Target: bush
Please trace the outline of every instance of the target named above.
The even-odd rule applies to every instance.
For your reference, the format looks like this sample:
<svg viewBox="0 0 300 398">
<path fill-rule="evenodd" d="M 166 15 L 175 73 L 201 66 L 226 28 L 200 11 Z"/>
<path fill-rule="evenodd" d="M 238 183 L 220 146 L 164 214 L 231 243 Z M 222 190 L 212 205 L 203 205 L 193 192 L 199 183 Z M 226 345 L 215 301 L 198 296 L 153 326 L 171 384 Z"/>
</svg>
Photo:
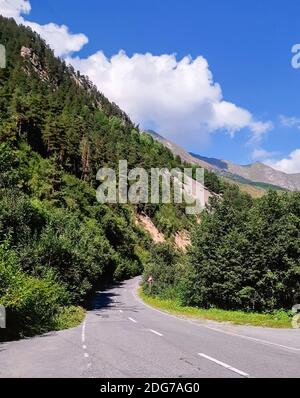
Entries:
<svg viewBox="0 0 300 398">
<path fill-rule="evenodd" d="M 0 191 L 1 196 L 0 199 L 0 241 L 9 238 L 12 245 L 23 245 L 31 241 L 33 237 L 41 231 L 45 223 L 45 221 L 40 213 L 31 203 L 27 196 L 18 190 L 12 189 Z"/>
<path fill-rule="evenodd" d="M 54 320 L 61 310 L 62 307 L 69 304 L 70 297 L 64 286 L 58 283 L 50 272 L 46 273 L 43 278 L 36 278 L 28 275 L 21 271 L 17 264 L 15 253 L 9 251 L 1 245 L 0 250 L 0 304 L 5 306 L 7 310 L 7 332 L 10 337 L 27 336 L 51 330 L 54 324 Z"/>
<path fill-rule="evenodd" d="M 224 309 L 235 310 L 240 309 L 248 311 L 273 311 L 283 308 L 288 310 L 292 308 L 300 289 L 300 263 L 299 228 L 300 224 L 299 211 L 300 197 L 299 193 L 291 194 L 281 194 L 271 191 L 262 198 L 253 201 L 233 188 L 229 188 L 225 194 L 223 199 L 214 204 L 210 211 L 203 214 L 201 223 L 197 228 L 189 258 L 193 268 L 191 280 L 187 287 L 186 295 L 190 304 L 207 308 L 212 306 Z"/>
<path fill-rule="evenodd" d="M 22 262 L 26 264 L 30 264 L 30 269 L 36 272 L 41 272 L 45 269 L 52 269 L 59 278 L 62 281 L 67 285 L 73 302 L 82 301 L 91 290 L 93 285 L 104 273 L 106 268 L 112 263 L 113 251 L 103 233 L 102 229 L 92 220 L 80 221 L 79 217 L 63 209 L 55 210 L 48 214 L 48 220 L 47 225 L 42 232 L 32 251 L 27 252 L 27 260 L 23 257 Z"/>
<path fill-rule="evenodd" d="M 145 268 L 143 284 L 145 292 L 152 295 L 158 295 L 164 298 L 176 296 L 177 283 L 179 278 L 179 270 L 183 255 L 176 251 L 172 245 L 167 243 L 166 243 L 153 246 L 150 252 L 150 258 Z M 151 288 L 147 282 L 150 276 L 155 280 Z"/>
</svg>

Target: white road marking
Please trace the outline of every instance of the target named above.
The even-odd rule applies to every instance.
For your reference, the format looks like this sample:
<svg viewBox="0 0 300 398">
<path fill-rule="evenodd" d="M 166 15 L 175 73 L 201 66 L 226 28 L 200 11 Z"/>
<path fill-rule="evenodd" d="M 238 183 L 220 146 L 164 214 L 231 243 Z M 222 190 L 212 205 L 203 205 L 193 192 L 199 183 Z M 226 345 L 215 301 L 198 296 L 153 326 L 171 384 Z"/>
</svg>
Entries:
<svg viewBox="0 0 300 398">
<path fill-rule="evenodd" d="M 84 345 L 82 346 L 83 350 L 86 350 L 88 348 L 86 347 L 88 346 Z"/>
<path fill-rule="evenodd" d="M 216 359 L 206 355 L 202 353 L 199 353 L 198 355 L 223 367 L 227 369 L 244 377 L 249 377 L 249 374 L 246 373 L 227 364 Z"/>
<path fill-rule="evenodd" d="M 86 321 L 84 321 L 82 327 L 82 343 L 86 342 L 85 341 L 85 335 L 86 325 Z"/>
<path fill-rule="evenodd" d="M 300 348 L 293 347 L 279 344 L 280 343 L 276 343 L 265 340 L 252 337 L 246 335 L 242 335 L 237 333 L 220 330 L 220 329 L 207 326 L 204 326 L 208 329 L 221 333 L 237 337 L 260 343 L 265 345 L 269 345 L 276 346 L 280 348 L 282 348 L 295 351 L 300 352 Z"/>
<path fill-rule="evenodd" d="M 87 358 L 89 358 L 89 354 L 88 353 L 84 353 L 84 357 Z"/>
<path fill-rule="evenodd" d="M 186 318 L 182 318 L 157 309 L 145 303 L 135 292 L 136 288 L 140 286 L 138 285 L 132 290 L 132 294 L 136 300 L 146 307 L 165 316 L 170 317 L 176 319 L 180 321 L 187 322 L 196 326 L 199 327 L 215 331 L 216 332 L 232 336 L 237 337 L 265 345 L 270 345 L 276 347 L 293 351 L 300 352 L 300 348 L 283 345 L 265 340 L 235 333 L 212 327 L 201 324 Z"/>
<path fill-rule="evenodd" d="M 163 337 L 163 334 L 160 333 L 154 330 L 150 329 L 149 330 L 149 331 L 161 337 Z"/>
<path fill-rule="evenodd" d="M 134 319 L 129 317 L 130 318 L 128 318 L 131 322 L 136 323 L 138 322 Z"/>
<path fill-rule="evenodd" d="M 119 310 L 120 313 L 123 313 L 123 310 Z"/>
</svg>

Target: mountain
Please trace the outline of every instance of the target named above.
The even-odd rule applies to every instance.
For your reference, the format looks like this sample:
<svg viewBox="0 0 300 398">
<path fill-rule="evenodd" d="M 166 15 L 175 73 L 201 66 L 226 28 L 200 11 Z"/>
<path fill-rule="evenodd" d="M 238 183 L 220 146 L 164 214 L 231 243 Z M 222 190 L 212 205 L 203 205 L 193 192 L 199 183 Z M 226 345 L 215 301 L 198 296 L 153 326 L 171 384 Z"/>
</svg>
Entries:
<svg viewBox="0 0 300 398">
<path fill-rule="evenodd" d="M 191 155 L 201 161 L 208 163 L 213 167 L 220 171 L 234 175 L 239 176 L 247 180 L 252 181 L 256 183 L 268 184 L 285 189 L 292 191 L 300 191 L 300 174 L 289 174 L 276 170 L 271 167 L 260 162 L 256 162 L 252 164 L 246 165 L 238 165 L 228 161 L 211 158 L 208 158 L 198 155 L 192 153 Z"/>
<path fill-rule="evenodd" d="M 191 164 L 196 164 L 206 169 L 210 170 L 214 169 L 213 165 L 212 165 L 208 162 L 205 160 L 200 158 L 196 158 L 181 147 L 171 141 L 166 139 L 162 136 L 155 132 L 151 130 L 147 130 L 146 133 L 150 134 L 154 139 L 162 144 L 172 152 L 175 156 L 179 156 L 183 162 L 185 162 Z"/>
<path fill-rule="evenodd" d="M 174 250 L 174 240 L 178 231 L 189 231 L 195 224 L 195 217 L 186 215 L 184 204 L 103 204 L 96 201 L 96 190 L 99 184 L 96 180 L 97 171 L 104 166 L 118 171 L 119 160 L 128 159 L 128 168 L 142 167 L 148 171 L 152 168 L 184 168 L 181 160 L 175 158 L 172 152 L 147 134 L 143 134 L 117 105 L 109 101 L 89 80 L 57 57 L 40 36 L 27 27 L 18 25 L 14 20 L 0 17 L 0 43 L 6 47 L 7 67 L 0 69 L 0 305 L 6 306 L 9 326 L 6 331 L 10 337 L 26 336 L 75 324 L 84 313 L 76 306 L 83 303 L 99 284 L 111 281 L 119 281 L 142 273 L 152 257 L 153 244 L 137 219 L 140 214 L 149 216 L 158 230 L 163 233 L 170 246 L 170 250 Z"/>
<path fill-rule="evenodd" d="M 228 161 L 214 158 L 210 158 L 196 154 L 188 152 L 173 142 L 150 130 L 148 133 L 155 139 L 171 150 L 174 155 L 179 157 L 185 162 L 198 165 L 216 173 L 218 175 L 239 184 L 241 188 L 254 194 L 254 196 L 258 196 L 265 190 L 269 188 L 279 189 L 294 191 L 300 190 L 300 174 L 287 174 L 274 169 L 262 163 L 258 162 L 249 165 L 241 166 Z"/>
</svg>

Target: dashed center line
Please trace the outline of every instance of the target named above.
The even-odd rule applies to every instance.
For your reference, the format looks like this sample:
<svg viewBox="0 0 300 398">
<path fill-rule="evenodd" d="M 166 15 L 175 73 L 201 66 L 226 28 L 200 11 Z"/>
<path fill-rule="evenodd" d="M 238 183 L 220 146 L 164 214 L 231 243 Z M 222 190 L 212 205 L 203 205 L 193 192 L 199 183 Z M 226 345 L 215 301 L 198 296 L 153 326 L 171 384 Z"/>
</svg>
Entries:
<svg viewBox="0 0 300 398">
<path fill-rule="evenodd" d="M 138 323 L 136 320 L 130 317 L 128 318 L 131 322 L 135 323 Z"/>
<path fill-rule="evenodd" d="M 149 331 L 154 334 L 158 336 L 163 337 L 163 334 L 160 333 L 152 329 L 149 330 Z"/>
<path fill-rule="evenodd" d="M 119 310 L 120 313 L 123 313 L 123 310 Z"/>
<path fill-rule="evenodd" d="M 84 321 L 82 327 L 82 343 L 86 342 L 85 341 L 85 335 L 86 325 L 86 321 Z"/>
<path fill-rule="evenodd" d="M 227 364 L 216 359 L 206 355 L 202 353 L 199 353 L 198 355 L 223 367 L 227 369 L 244 377 L 249 377 L 249 374 L 246 373 Z"/>
</svg>

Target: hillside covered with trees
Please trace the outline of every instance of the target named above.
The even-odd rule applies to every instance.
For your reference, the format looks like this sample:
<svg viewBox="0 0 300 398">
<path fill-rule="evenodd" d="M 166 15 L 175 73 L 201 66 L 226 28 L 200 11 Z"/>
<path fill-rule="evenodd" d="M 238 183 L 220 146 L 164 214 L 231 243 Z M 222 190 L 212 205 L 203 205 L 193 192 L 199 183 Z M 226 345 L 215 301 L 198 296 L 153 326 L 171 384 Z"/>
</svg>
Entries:
<svg viewBox="0 0 300 398">
<path fill-rule="evenodd" d="M 280 310 L 290 311 L 300 299 L 300 193 L 279 193 L 271 190 L 263 198 L 253 199 L 249 194 L 241 193 L 237 187 L 228 186 L 221 197 L 214 197 L 207 208 L 201 215 L 201 222 L 196 226 L 192 240 L 192 246 L 185 257 L 174 255 L 172 259 L 166 251 L 161 249 L 156 252 L 156 257 L 146 269 L 146 274 L 152 274 L 156 281 L 151 290 L 151 295 L 174 300 L 184 306 L 192 306 L 202 308 L 217 308 L 225 310 L 240 310 L 248 312 L 269 313 Z M 150 294 L 149 287 L 145 282 L 145 292 Z"/>
<path fill-rule="evenodd" d="M 25 336 L 74 325 L 83 315 L 79 306 L 86 303 L 96 286 L 142 274 L 155 277 L 155 283 L 151 294 L 174 298 L 186 304 L 197 306 L 263 311 L 290 307 L 299 291 L 300 283 L 300 194 L 271 193 L 256 201 L 208 171 L 205 172 L 205 186 L 215 195 L 200 220 L 186 215 L 184 205 L 165 204 L 147 205 L 99 204 L 96 199 L 96 173 L 102 167 L 116 168 L 120 159 L 127 159 L 129 168 L 183 168 L 187 165 L 148 134 L 144 134 L 117 105 L 112 103 L 85 77 L 56 57 L 44 41 L 29 28 L 17 25 L 13 20 L 0 17 L 0 43 L 6 47 L 7 67 L 0 70 L 0 305 L 7 307 L 8 323 L 5 338 Z M 136 221 L 138 212 L 150 217 L 167 238 L 167 243 L 154 246 L 149 237 Z M 181 230 L 188 230 L 193 236 L 191 249 L 186 253 L 175 250 L 171 237 Z"/>
<path fill-rule="evenodd" d="M 176 159 L 169 151 L 146 134 L 141 134 L 138 128 L 118 106 L 108 101 L 87 78 L 82 76 L 60 59 L 55 58 L 52 51 L 42 39 L 29 28 L 17 25 L 14 21 L 0 17 L 0 41 L 7 49 L 7 67 L 0 70 L 0 302 L 8 311 L 8 333 L 13 336 L 32 334 L 60 327 L 70 312 L 78 315 L 77 305 L 85 302 L 97 284 L 141 274 L 148 258 L 151 245 L 149 237 L 136 223 L 136 212 L 143 212 L 152 217 L 168 235 L 182 228 L 189 229 L 194 222 L 185 215 L 183 206 L 163 205 L 101 205 L 96 201 L 97 171 L 102 167 L 116 168 L 120 159 L 127 159 L 129 168 L 142 167 L 147 170 L 153 167 L 183 167 L 180 159 Z"/>
</svg>

